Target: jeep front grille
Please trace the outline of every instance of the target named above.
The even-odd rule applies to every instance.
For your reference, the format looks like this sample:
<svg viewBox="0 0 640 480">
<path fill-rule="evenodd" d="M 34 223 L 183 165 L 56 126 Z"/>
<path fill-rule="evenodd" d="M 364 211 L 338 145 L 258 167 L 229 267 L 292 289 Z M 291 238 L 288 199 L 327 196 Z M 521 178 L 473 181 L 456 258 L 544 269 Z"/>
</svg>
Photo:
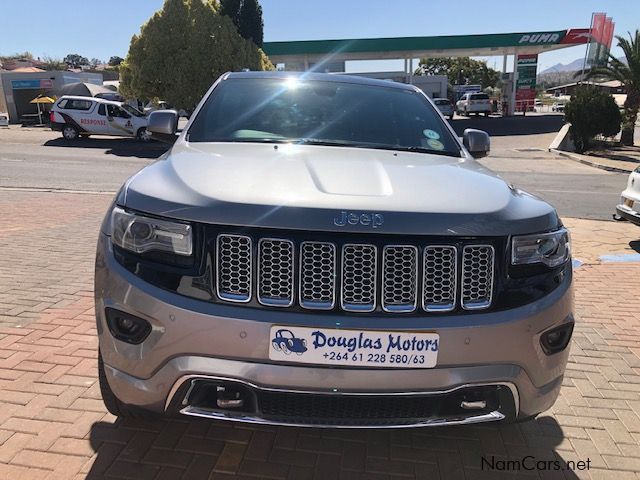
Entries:
<svg viewBox="0 0 640 480">
<path fill-rule="evenodd" d="M 462 263 L 463 267 L 462 277 L 461 302 L 464 309 L 471 310 L 487 308 L 491 304 L 494 266 L 494 248 L 489 245 L 464 246 Z"/>
<path fill-rule="evenodd" d="M 342 250 L 342 276 L 341 305 L 344 310 L 358 312 L 369 312 L 374 310 L 376 305 L 376 282 L 377 250 L 374 245 L 358 244 L 345 244 Z"/>
<path fill-rule="evenodd" d="M 423 260 L 423 308 L 427 311 L 450 311 L 455 308 L 456 294 L 457 264 L 457 249 L 453 246 L 429 246 L 424 249 Z"/>
<path fill-rule="evenodd" d="M 384 247 L 383 255 L 382 307 L 385 311 L 392 312 L 410 312 L 416 309 L 417 303 L 417 287 L 418 277 L 417 273 L 418 263 L 417 264 L 418 250 L 416 246 L 400 246 L 392 245 Z"/>
<path fill-rule="evenodd" d="M 218 236 L 217 241 L 217 292 L 219 297 L 224 300 L 235 302 L 247 302 L 251 300 L 252 284 L 252 242 L 249 236 L 223 234 Z"/>
<path fill-rule="evenodd" d="M 264 305 L 285 307 L 293 304 L 294 298 L 294 247 L 292 241 L 278 239 L 264 238 L 259 241 L 258 294 L 258 301 Z"/>
<path fill-rule="evenodd" d="M 323 242 L 302 242 L 300 252 L 300 304 L 303 308 L 314 309 L 332 309 L 335 304 L 336 280 L 336 247 L 333 243 Z"/>
<path fill-rule="evenodd" d="M 266 237 L 254 239 L 248 235 L 224 234 L 216 236 L 216 293 L 222 301 L 251 303 L 254 293 L 258 304 L 271 307 L 301 307 L 305 309 L 332 310 L 337 306 L 344 311 L 360 313 L 378 311 L 393 313 L 410 313 L 420 309 L 426 312 L 448 312 L 460 308 L 467 310 L 479 310 L 491 307 L 494 285 L 495 251 L 492 245 L 480 244 L 424 245 L 409 245 L 399 244 L 379 245 L 352 242 L 336 243 L 325 241 L 294 241 L 287 239 Z"/>
</svg>

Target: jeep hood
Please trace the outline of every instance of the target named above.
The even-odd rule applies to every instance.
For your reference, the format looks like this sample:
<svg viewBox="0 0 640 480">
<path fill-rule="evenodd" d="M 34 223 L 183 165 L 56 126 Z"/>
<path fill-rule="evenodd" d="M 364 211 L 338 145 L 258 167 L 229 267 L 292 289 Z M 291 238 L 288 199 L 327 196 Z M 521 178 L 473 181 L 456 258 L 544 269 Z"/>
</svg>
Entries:
<svg viewBox="0 0 640 480">
<path fill-rule="evenodd" d="M 508 185 L 500 177 L 473 160 L 437 155 L 369 149 L 324 146 L 233 143 L 187 143 L 179 140 L 170 152 L 129 179 L 118 198 L 118 203 L 131 209 L 172 218 L 208 223 L 311 230 L 357 231 L 370 232 L 372 225 L 335 225 L 333 220 L 343 212 L 352 213 L 382 214 L 385 222 L 376 228 L 379 233 L 454 235 L 499 235 L 536 232 L 557 228 L 560 222 L 554 209 L 544 201 Z"/>
</svg>

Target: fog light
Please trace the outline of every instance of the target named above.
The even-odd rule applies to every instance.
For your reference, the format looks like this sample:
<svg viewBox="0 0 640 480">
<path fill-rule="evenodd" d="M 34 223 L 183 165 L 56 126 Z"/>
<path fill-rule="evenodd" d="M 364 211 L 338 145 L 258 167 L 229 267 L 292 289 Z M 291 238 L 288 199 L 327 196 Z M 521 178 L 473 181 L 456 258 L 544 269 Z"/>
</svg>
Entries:
<svg viewBox="0 0 640 480">
<path fill-rule="evenodd" d="M 117 317 L 117 321 L 119 329 L 120 329 L 127 332 L 131 332 L 135 330 L 137 325 L 129 318 Z"/>
<path fill-rule="evenodd" d="M 111 333 L 116 339 L 132 344 L 138 344 L 145 340 L 151 331 L 151 326 L 148 321 L 121 311 L 111 308 L 105 308 L 108 327 Z"/>
<path fill-rule="evenodd" d="M 571 338 L 574 326 L 574 322 L 569 322 L 545 332 L 541 335 L 540 342 L 543 350 L 545 354 L 549 355 L 563 351 L 568 345 Z"/>
</svg>

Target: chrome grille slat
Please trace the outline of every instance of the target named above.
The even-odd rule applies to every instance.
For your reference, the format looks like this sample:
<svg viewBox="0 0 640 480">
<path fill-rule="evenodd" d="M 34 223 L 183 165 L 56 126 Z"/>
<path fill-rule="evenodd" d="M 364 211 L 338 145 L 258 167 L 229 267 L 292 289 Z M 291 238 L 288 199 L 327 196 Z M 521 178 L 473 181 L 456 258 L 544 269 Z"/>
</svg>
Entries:
<svg viewBox="0 0 640 480">
<path fill-rule="evenodd" d="M 288 240 L 272 238 L 261 238 L 258 243 L 258 275 L 257 298 L 260 303 L 268 306 L 287 307 L 292 305 L 294 300 L 294 243 Z"/>
<path fill-rule="evenodd" d="M 488 308 L 492 302 L 495 251 L 491 245 L 468 245 L 463 248 L 462 261 L 461 307 L 467 310 L 475 310 Z"/>
<path fill-rule="evenodd" d="M 377 249 L 375 245 L 361 244 L 344 244 L 342 250 L 341 306 L 343 310 L 357 312 L 369 312 L 375 310 L 376 304 L 376 289 Z"/>
<path fill-rule="evenodd" d="M 417 261 L 418 255 L 418 250 L 416 246 L 400 245 L 386 245 L 383 250 L 382 303 L 382 307 L 385 311 L 394 313 L 407 312 L 411 312 L 415 310 L 417 306 L 417 289 L 418 265 Z"/>
<path fill-rule="evenodd" d="M 456 303 L 457 254 L 457 247 L 444 245 L 440 246 L 434 245 L 425 247 L 423 254 L 423 309 L 428 312 L 444 312 L 454 310 Z"/>
<path fill-rule="evenodd" d="M 302 242 L 300 249 L 300 279 L 299 292 L 300 304 L 303 308 L 325 310 L 332 309 L 335 305 L 336 273 L 336 245 L 326 242 Z"/>
<path fill-rule="evenodd" d="M 242 235 L 226 234 L 219 234 L 216 242 L 217 274 L 216 290 L 219 297 L 224 300 L 234 302 L 248 302 L 251 300 L 252 284 L 252 241 L 250 237 Z"/>
</svg>

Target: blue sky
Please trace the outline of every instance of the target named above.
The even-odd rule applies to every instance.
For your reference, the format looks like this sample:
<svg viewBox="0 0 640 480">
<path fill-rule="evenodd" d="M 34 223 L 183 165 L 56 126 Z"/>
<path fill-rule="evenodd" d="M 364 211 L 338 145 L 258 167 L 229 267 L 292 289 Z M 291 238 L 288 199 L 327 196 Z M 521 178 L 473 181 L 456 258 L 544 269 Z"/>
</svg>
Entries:
<svg viewBox="0 0 640 480">
<path fill-rule="evenodd" d="M 529 1 L 499 0 L 475 1 L 459 0 L 455 2 L 427 0 L 324 0 L 311 2 L 307 0 L 262 0 L 265 25 L 265 41 L 408 36 L 419 36 L 536 31 L 588 27 L 592 11 L 605 11 L 615 19 L 617 35 L 640 27 L 640 0 L 539 0 Z M 94 0 L 66 0 L 62 2 L 47 0 L 0 0 L 0 21 L 2 26 L 0 56 L 28 50 L 38 56 L 63 57 L 68 53 L 79 53 L 89 58 L 107 59 L 114 54 L 125 57 L 131 37 L 150 16 L 162 6 L 163 0 L 110 0 L 106 2 Z M 584 47 L 575 47 L 541 55 L 539 71 L 556 63 L 567 63 L 584 55 Z M 401 63 L 376 63 L 372 65 L 358 65 L 359 69 L 373 70 L 383 67 L 402 68 Z M 489 65 L 501 69 L 501 58 L 488 58 Z M 618 48 L 613 54 L 621 55 Z"/>
</svg>

